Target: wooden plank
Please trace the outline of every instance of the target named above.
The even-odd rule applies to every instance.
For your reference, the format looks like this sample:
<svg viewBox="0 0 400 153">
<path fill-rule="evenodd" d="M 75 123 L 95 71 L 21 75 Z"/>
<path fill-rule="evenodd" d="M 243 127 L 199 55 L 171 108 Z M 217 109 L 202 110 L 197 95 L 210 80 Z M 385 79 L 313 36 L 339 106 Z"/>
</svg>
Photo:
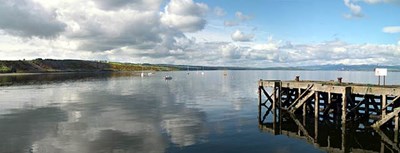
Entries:
<svg viewBox="0 0 400 153">
<path fill-rule="evenodd" d="M 374 129 L 376 130 L 376 134 L 377 132 L 381 137 L 381 141 L 386 143 L 390 145 L 392 148 L 398 152 L 400 152 L 400 149 L 397 145 L 397 143 L 395 143 L 392 141 L 391 141 L 389 137 L 387 137 L 385 133 L 379 129 Z"/>
<path fill-rule="evenodd" d="M 378 86 L 367 84 L 362 84 L 346 83 L 338 84 L 333 82 L 319 81 L 282 81 L 282 87 L 287 88 L 297 88 L 306 89 L 308 84 L 315 84 L 314 90 L 327 92 L 329 91 L 333 93 L 337 93 L 340 94 L 342 90 L 348 86 L 352 87 L 351 88 L 351 93 L 355 94 L 364 95 L 367 93 L 369 94 L 378 95 L 383 95 L 385 94 L 389 96 L 400 96 L 400 86 Z M 280 81 L 278 80 L 259 80 L 263 82 L 264 86 L 274 87 L 274 82 Z"/>
<path fill-rule="evenodd" d="M 394 104 L 394 102 L 396 102 L 400 97 L 400 96 L 395 97 L 389 104 L 388 104 L 381 109 L 385 109 L 386 111 L 386 108 L 392 104 Z"/>
<path fill-rule="evenodd" d="M 306 88 L 304 92 L 300 94 L 300 90 L 299 88 L 299 92 L 300 96 L 299 94 L 298 98 L 287 108 L 290 109 L 294 106 L 296 106 L 296 105 L 303 97 L 313 86 L 314 85 L 309 85 L 308 88 Z"/>
<path fill-rule="evenodd" d="M 299 97 L 300 99 L 298 103 L 293 107 L 292 107 L 290 111 L 293 113 L 299 108 L 303 105 L 305 105 L 305 102 L 315 94 L 315 91 L 310 91 L 306 96 L 300 97 Z M 304 116 L 304 111 L 303 114 Z"/>
<path fill-rule="evenodd" d="M 395 116 L 399 114 L 400 113 L 400 109 L 394 109 L 394 111 L 384 116 L 382 114 L 383 118 L 382 119 L 376 122 L 372 125 L 372 127 L 377 128 L 378 128 L 384 124 Z"/>
<path fill-rule="evenodd" d="M 382 95 L 395 96 L 399 96 L 400 94 L 400 88 L 398 87 L 371 87 L 367 85 L 363 86 L 351 86 L 352 88 L 352 93 L 354 94 L 358 94 L 363 95 L 367 93 L 369 94 L 376 95 Z"/>
<path fill-rule="evenodd" d="M 264 94 L 271 103 L 273 102 L 272 98 L 270 97 L 273 96 L 275 93 L 275 91 L 273 91 L 272 95 L 271 93 L 271 96 L 270 96 L 264 88 L 265 87 L 261 87 L 261 91 L 262 90 Z"/>
<path fill-rule="evenodd" d="M 314 142 L 314 139 L 311 137 L 306 129 L 301 123 L 295 116 L 294 114 L 289 112 L 290 117 L 292 118 L 298 127 L 301 132 L 303 132 L 304 136 L 309 140 L 312 142 Z"/>
</svg>

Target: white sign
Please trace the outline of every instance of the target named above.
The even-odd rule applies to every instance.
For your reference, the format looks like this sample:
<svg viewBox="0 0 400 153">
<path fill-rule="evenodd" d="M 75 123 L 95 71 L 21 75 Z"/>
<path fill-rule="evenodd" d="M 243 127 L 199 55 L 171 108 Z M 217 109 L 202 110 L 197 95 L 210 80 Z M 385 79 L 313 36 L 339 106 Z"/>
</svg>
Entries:
<svg viewBox="0 0 400 153">
<path fill-rule="evenodd" d="M 387 69 L 385 68 L 376 68 L 375 71 L 375 75 L 378 76 L 387 76 Z"/>
</svg>

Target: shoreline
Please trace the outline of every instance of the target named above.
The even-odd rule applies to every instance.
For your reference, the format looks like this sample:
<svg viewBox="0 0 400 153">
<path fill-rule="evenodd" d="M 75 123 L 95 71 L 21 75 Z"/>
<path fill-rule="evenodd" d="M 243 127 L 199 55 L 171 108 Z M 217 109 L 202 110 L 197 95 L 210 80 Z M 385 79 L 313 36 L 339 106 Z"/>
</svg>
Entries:
<svg viewBox="0 0 400 153">
<path fill-rule="evenodd" d="M 55 71 L 53 72 L 32 72 L 10 73 L 0 73 L 0 77 L 5 76 L 18 76 L 33 75 L 37 75 L 54 74 L 68 74 L 85 73 L 118 73 L 136 73 L 140 74 L 142 72 L 140 71 Z M 153 72 L 154 74 L 154 71 L 142 71 L 145 72 Z"/>
</svg>

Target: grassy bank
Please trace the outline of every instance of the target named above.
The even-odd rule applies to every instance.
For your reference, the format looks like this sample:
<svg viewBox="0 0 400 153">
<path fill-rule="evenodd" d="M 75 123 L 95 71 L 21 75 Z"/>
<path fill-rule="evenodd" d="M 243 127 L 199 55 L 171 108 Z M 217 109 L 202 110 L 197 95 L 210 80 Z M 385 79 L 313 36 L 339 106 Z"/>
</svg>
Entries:
<svg viewBox="0 0 400 153">
<path fill-rule="evenodd" d="M 0 61 L 0 73 L 34 73 L 57 72 L 85 72 L 108 71 L 142 71 L 140 70 L 149 71 L 167 71 L 178 70 L 177 68 L 173 67 L 145 64 L 145 65 L 129 63 L 108 62 L 102 61 L 96 61 L 74 60 L 64 60 L 42 59 L 36 59 L 34 60 L 29 60 L 7 61 Z"/>
</svg>

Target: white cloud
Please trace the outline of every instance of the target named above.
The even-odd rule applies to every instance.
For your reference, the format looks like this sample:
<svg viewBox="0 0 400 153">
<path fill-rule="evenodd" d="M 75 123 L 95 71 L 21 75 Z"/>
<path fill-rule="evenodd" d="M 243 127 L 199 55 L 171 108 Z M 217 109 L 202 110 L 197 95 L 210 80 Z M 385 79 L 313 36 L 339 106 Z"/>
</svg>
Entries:
<svg viewBox="0 0 400 153">
<path fill-rule="evenodd" d="M 228 45 L 223 45 L 219 48 L 221 52 L 223 57 L 225 58 L 232 59 L 239 59 L 241 56 L 241 48 L 235 45 L 231 44 L 226 44 Z"/>
<path fill-rule="evenodd" d="M 388 27 L 384 27 L 382 31 L 386 33 L 400 33 L 400 26 L 386 26 Z"/>
<path fill-rule="evenodd" d="M 203 29 L 206 22 L 204 17 L 207 12 L 207 5 L 199 3 L 195 3 L 190 0 L 173 0 L 166 4 L 165 12 L 160 12 L 159 8 L 152 6 L 161 4 L 161 0 L 131 0 L 111 1 L 107 0 L 87 1 L 83 2 L 78 0 L 62 2 L 51 2 L 44 0 L 35 0 L 35 3 L 27 3 L 24 11 L 33 14 L 24 21 L 20 19 L 15 20 L 24 23 L 31 20 L 37 25 L 23 24 L 28 30 L 19 30 L 25 33 L 13 33 L 0 28 L 0 33 L 4 36 L 0 38 L 0 49 L 3 59 L 38 58 L 36 57 L 49 58 L 106 59 L 112 59 L 116 61 L 123 61 L 134 62 L 134 60 L 167 58 L 173 56 L 176 58 L 183 58 L 187 44 L 193 42 L 185 36 L 184 32 L 188 31 L 193 32 Z M 44 20 L 42 16 L 36 15 L 41 12 L 49 12 L 46 10 L 57 10 L 57 14 L 53 18 L 64 25 L 66 29 L 60 32 L 31 34 L 29 30 L 35 31 L 41 31 L 33 29 L 40 26 L 44 30 L 51 30 L 47 23 L 52 23 L 53 19 L 48 19 Z M 39 39 L 28 39 L 22 40 L 18 37 L 22 35 L 45 37 L 55 35 L 59 34 L 62 36 L 55 40 Z M 14 0 L 6 3 L 0 2 L 0 7 L 8 7 L 8 3 L 14 4 Z M 15 43 L 14 48 L 10 48 L 9 42 L 4 40 L 10 40 Z M 55 41 L 60 44 L 58 46 L 52 45 Z M 27 45 L 18 45 L 20 42 Z M 0 9 L 1 12 L 6 9 Z M 14 28 L 19 26 L 11 26 Z"/>
<path fill-rule="evenodd" d="M 400 1 L 398 0 L 362 0 L 365 2 L 369 4 L 373 4 L 384 3 L 395 3 L 400 4 Z"/>
<path fill-rule="evenodd" d="M 200 3 L 196 3 L 191 0 L 171 0 L 167 5 L 165 8 L 165 13 L 161 13 L 161 22 L 164 24 L 170 26 L 168 27 L 176 28 L 184 32 L 195 32 L 201 30 L 205 27 L 206 21 L 204 18 L 205 14 L 207 13 L 208 7 L 206 4 Z"/>
<path fill-rule="evenodd" d="M 351 12 L 350 14 L 345 14 L 344 16 L 347 18 L 362 17 L 363 17 L 363 14 L 361 12 L 362 9 L 361 6 L 354 3 L 350 0 L 344 0 L 344 2 L 345 6 L 349 8 Z"/>
<path fill-rule="evenodd" d="M 214 14 L 219 17 L 225 16 L 226 14 L 225 10 L 219 7 L 215 7 L 214 10 Z"/>
<path fill-rule="evenodd" d="M 363 1 L 370 4 L 374 4 L 379 3 L 385 1 L 383 0 L 365 0 Z"/>
<path fill-rule="evenodd" d="M 252 19 L 252 16 L 246 15 L 239 11 L 235 13 L 235 15 L 239 20 L 244 21 Z"/>
<path fill-rule="evenodd" d="M 108 1 L 104 0 L 88 1 L 73 0 L 64 2 L 58 1 L 36 0 L 20 0 L 14 1 L 8 0 L 0 2 L 0 15 L 7 15 L 3 12 L 12 12 L 29 16 L 25 21 L 17 20 L 7 17 L 0 19 L 0 56 L 2 60 L 20 59 L 45 58 L 101 59 L 124 62 L 137 62 L 180 64 L 218 65 L 245 66 L 276 66 L 309 65 L 351 63 L 358 64 L 362 63 L 371 64 L 395 64 L 400 55 L 400 42 L 396 44 L 349 44 L 339 40 L 316 43 L 296 44 L 296 42 L 289 42 L 274 40 L 270 37 L 267 42 L 261 43 L 253 42 L 255 37 L 254 32 L 244 27 L 231 33 L 226 33 L 226 26 L 238 24 L 252 17 L 236 12 L 236 20 L 224 22 L 225 26 L 216 27 L 209 24 L 206 31 L 202 30 L 206 22 L 207 5 L 200 3 L 196 3 L 191 0 L 173 0 L 165 4 L 165 10 L 160 10 L 162 3 L 158 0 L 130 0 Z M 347 0 L 346 4 L 349 8 L 353 8 L 355 13 L 361 12 L 361 8 L 357 12 L 356 1 Z M 397 26 L 385 27 L 382 31 L 391 33 L 398 32 Z M 18 2 L 28 2 L 23 5 L 16 6 L 16 10 L 10 10 L 9 4 Z M 11 21 L 22 26 L 10 26 Z M 37 27 L 42 27 L 44 31 L 36 31 Z M 219 19 L 213 25 L 221 24 Z M 56 28 L 60 25 L 61 29 Z"/>
<path fill-rule="evenodd" d="M 263 50 L 267 51 L 276 50 L 278 49 L 278 44 L 274 43 L 266 43 L 264 44 L 260 44 L 254 45 L 253 49 L 259 50 Z"/>
<path fill-rule="evenodd" d="M 254 34 L 246 34 L 238 30 L 235 31 L 235 32 L 231 34 L 231 36 L 232 40 L 236 41 L 245 42 L 252 41 L 253 37 L 254 39 Z"/>
</svg>

